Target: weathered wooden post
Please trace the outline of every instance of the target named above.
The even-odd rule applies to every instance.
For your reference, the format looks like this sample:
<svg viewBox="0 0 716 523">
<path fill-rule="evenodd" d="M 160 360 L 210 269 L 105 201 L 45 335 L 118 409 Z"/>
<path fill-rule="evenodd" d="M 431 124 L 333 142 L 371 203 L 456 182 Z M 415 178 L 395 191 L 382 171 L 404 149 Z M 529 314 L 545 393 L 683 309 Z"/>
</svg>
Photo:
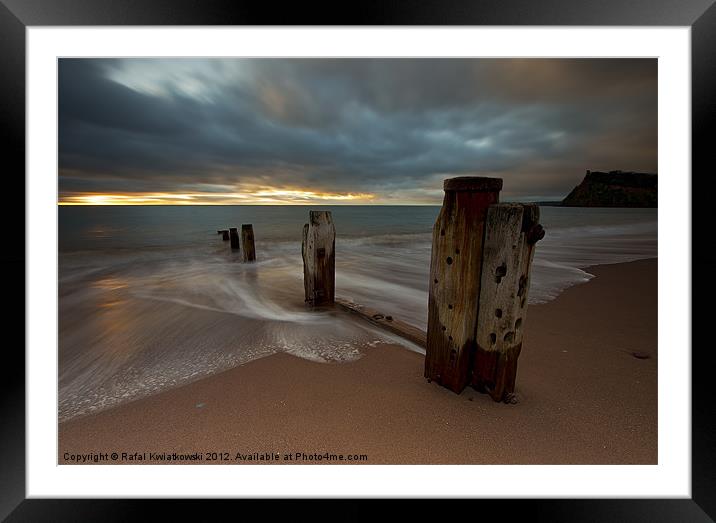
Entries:
<svg viewBox="0 0 716 523">
<path fill-rule="evenodd" d="M 252 224 L 242 224 L 241 234 L 241 238 L 243 257 L 243 262 L 252 262 L 256 260 L 253 227 L 252 229 Z"/>
<path fill-rule="evenodd" d="M 490 206 L 487 213 L 480 287 L 479 307 L 477 316 L 476 351 L 473 368 L 472 386 L 483 392 L 487 392 L 496 401 L 510 401 L 514 392 L 518 358 L 521 350 L 526 317 L 531 264 L 533 259 L 535 243 L 545 235 L 544 231 L 539 223 L 539 207 L 535 204 L 504 203 Z"/>
<path fill-rule="evenodd" d="M 302 252 L 304 268 L 304 279 L 305 301 L 312 306 L 326 305 L 334 303 L 335 277 L 335 229 L 330 211 L 309 211 L 309 223 L 305 224 L 303 230 Z"/>
<path fill-rule="evenodd" d="M 485 222 L 488 206 L 498 202 L 502 179 L 479 177 L 458 177 L 445 180 L 444 185 L 445 194 L 442 208 L 433 229 L 432 250 L 429 289 L 427 342 L 424 376 L 459 394 L 471 380 L 482 262 L 482 252 Z"/>
<path fill-rule="evenodd" d="M 229 230 L 221 230 L 217 232 L 220 234 L 222 234 L 222 240 L 225 241 L 230 241 Z"/>
<path fill-rule="evenodd" d="M 231 249 L 234 250 L 238 250 L 240 249 L 239 242 L 239 238 L 237 228 L 234 227 L 229 229 L 230 235 Z"/>
</svg>

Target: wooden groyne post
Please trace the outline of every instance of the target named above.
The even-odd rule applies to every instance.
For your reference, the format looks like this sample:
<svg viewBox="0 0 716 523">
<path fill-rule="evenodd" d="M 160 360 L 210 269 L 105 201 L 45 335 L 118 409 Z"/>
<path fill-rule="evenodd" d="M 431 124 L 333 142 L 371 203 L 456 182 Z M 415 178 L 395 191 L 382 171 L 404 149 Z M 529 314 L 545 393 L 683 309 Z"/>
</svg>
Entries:
<svg viewBox="0 0 716 523">
<path fill-rule="evenodd" d="M 231 248 L 233 250 L 238 250 L 240 249 L 238 232 L 236 227 L 234 227 L 229 229 L 230 236 Z"/>
<path fill-rule="evenodd" d="M 426 335 L 424 331 L 415 326 L 383 313 L 376 309 L 358 304 L 346 299 L 339 298 L 334 301 L 339 307 L 349 312 L 359 316 L 373 324 L 378 326 L 412 342 L 422 348 L 426 348 Z"/>
<path fill-rule="evenodd" d="M 330 211 L 309 211 L 309 223 L 305 224 L 303 230 L 302 252 L 304 271 L 304 279 L 305 301 L 312 306 L 326 305 L 334 303 L 335 293 L 335 229 Z"/>
<path fill-rule="evenodd" d="M 222 235 L 222 240 L 225 241 L 230 241 L 229 230 L 221 230 L 217 233 Z"/>
<path fill-rule="evenodd" d="M 443 205 L 433 229 L 429 290 L 427 343 L 424 376 L 459 394 L 471 380 L 476 333 L 484 232 L 488 206 L 498 202 L 503 180 L 496 178 L 472 177 L 459 177 L 445 180 Z"/>
<path fill-rule="evenodd" d="M 472 376 L 472 387 L 489 394 L 496 401 L 509 401 L 514 392 L 518 358 L 520 354 L 527 311 L 527 304 L 531 267 L 536 242 L 543 238 L 545 233 L 539 222 L 539 207 L 535 204 L 504 203 L 490 206 L 487 213 L 484 243 L 476 337 L 476 348 Z"/>
<path fill-rule="evenodd" d="M 254 262 L 256 259 L 254 236 L 252 224 L 242 224 L 241 229 L 241 240 L 243 256 L 243 262 Z"/>
</svg>

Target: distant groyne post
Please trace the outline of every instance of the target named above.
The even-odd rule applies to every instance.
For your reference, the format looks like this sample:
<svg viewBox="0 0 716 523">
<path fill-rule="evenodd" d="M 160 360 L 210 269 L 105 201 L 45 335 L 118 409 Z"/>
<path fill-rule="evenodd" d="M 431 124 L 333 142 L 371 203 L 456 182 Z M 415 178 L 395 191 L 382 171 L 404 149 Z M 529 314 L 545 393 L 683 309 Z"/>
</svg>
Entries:
<svg viewBox="0 0 716 523">
<path fill-rule="evenodd" d="M 243 262 L 252 262 L 256 260 L 255 246 L 254 241 L 254 236 L 252 224 L 242 224 L 241 229 L 241 240 L 243 256 Z"/>
<path fill-rule="evenodd" d="M 225 241 L 229 241 L 230 239 L 229 230 L 221 230 L 217 232 L 222 235 L 222 240 Z"/>
<path fill-rule="evenodd" d="M 309 223 L 305 224 L 303 230 L 302 252 L 304 271 L 304 279 L 305 301 L 312 306 L 326 305 L 334 303 L 335 293 L 335 229 L 330 211 L 309 211 Z"/>
<path fill-rule="evenodd" d="M 459 393 L 471 382 L 480 290 L 484 232 L 488 208 L 499 201 L 499 193 L 502 187 L 502 180 L 497 178 L 471 177 L 459 177 L 444 180 L 444 198 L 443 205 L 433 228 L 428 307 L 428 323 L 424 377 Z"/>
<path fill-rule="evenodd" d="M 240 249 L 238 232 L 236 227 L 234 227 L 229 229 L 230 237 L 230 241 L 231 249 L 234 250 L 238 250 Z"/>
<path fill-rule="evenodd" d="M 496 401 L 510 401 L 514 392 L 518 358 L 521 351 L 527 311 L 527 302 L 531 268 L 536 242 L 543 238 L 545 233 L 539 222 L 539 207 L 535 204 L 503 203 L 490 206 L 487 212 L 483 245 L 482 268 L 479 289 L 479 306 L 477 315 L 476 348 L 472 371 L 472 387 L 487 393 Z"/>
</svg>

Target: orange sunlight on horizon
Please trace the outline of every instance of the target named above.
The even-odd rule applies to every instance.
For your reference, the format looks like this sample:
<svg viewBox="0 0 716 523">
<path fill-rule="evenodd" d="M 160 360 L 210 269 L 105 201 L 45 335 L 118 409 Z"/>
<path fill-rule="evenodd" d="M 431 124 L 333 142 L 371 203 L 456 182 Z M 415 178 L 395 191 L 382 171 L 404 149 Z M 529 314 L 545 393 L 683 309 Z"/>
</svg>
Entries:
<svg viewBox="0 0 716 523">
<path fill-rule="evenodd" d="M 376 196 L 371 193 L 327 193 L 294 189 L 261 188 L 251 191 L 232 193 L 210 193 L 206 192 L 190 193 L 139 193 L 117 194 L 90 193 L 71 195 L 60 198 L 58 205 L 87 205 L 91 206 L 106 205 L 226 205 L 249 204 L 272 205 L 298 205 L 302 204 L 338 202 L 365 203 L 372 201 Z"/>
</svg>

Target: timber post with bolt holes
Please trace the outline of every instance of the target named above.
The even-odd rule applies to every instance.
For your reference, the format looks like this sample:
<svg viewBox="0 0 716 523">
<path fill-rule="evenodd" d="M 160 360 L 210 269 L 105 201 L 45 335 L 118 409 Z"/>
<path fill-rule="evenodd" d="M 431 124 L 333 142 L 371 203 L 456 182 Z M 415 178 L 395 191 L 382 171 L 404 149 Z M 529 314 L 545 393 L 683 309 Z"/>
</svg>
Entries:
<svg viewBox="0 0 716 523">
<path fill-rule="evenodd" d="M 243 257 L 243 262 L 252 262 L 256 260 L 255 247 L 254 240 L 254 236 L 252 224 L 242 224 L 241 233 L 241 238 Z"/>
<path fill-rule="evenodd" d="M 305 301 L 312 306 L 334 304 L 335 288 L 335 229 L 330 211 L 309 211 L 309 223 L 305 224 L 303 230 L 302 253 L 304 269 L 304 279 Z"/>
<path fill-rule="evenodd" d="M 486 392 L 496 401 L 511 401 L 514 392 L 518 358 L 521 351 L 526 316 L 531 267 L 536 242 L 543 238 L 545 233 L 539 222 L 539 207 L 535 204 L 504 203 L 490 206 L 487 214 L 483 252 L 479 302 L 477 317 L 476 346 L 472 378 L 472 386 L 482 392 Z"/>
<path fill-rule="evenodd" d="M 230 245 L 232 250 L 240 250 L 239 239 L 237 228 L 234 227 L 229 229 L 230 235 Z"/>
<path fill-rule="evenodd" d="M 485 223 L 488 207 L 499 201 L 499 192 L 502 187 L 502 180 L 497 178 L 473 177 L 459 177 L 444 180 L 444 199 L 442 208 L 433 229 L 429 288 L 427 341 L 424 376 L 459 394 L 470 382 L 474 351 Z"/>
</svg>

